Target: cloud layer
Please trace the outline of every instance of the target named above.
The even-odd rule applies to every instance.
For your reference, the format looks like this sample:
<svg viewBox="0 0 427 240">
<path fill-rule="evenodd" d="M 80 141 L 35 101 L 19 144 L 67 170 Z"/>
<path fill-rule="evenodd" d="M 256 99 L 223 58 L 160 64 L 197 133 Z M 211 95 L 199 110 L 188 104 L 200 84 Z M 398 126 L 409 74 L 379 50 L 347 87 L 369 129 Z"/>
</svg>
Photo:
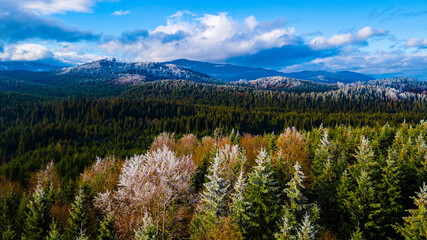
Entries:
<svg viewBox="0 0 427 240">
<path fill-rule="evenodd" d="M 0 10 L 0 41 L 16 43 L 15 42 L 29 39 L 50 40 L 72 42 L 84 40 L 92 41 L 93 40 L 98 40 L 101 36 L 88 31 L 81 31 L 77 29 L 64 26 L 60 21 L 44 18 L 33 13 L 20 10 L 17 7 L 10 4 L 2 3 L 2 7 Z"/>
<path fill-rule="evenodd" d="M 264 22 L 259 22 L 251 15 L 242 22 L 238 22 L 226 13 L 221 13 L 214 15 L 206 14 L 201 17 L 194 17 L 190 12 L 179 12 L 169 17 L 166 25 L 161 25 L 151 31 L 140 30 L 132 32 L 127 32 L 118 38 L 106 43 L 101 46 L 107 53 L 120 56 L 126 59 L 134 59 L 144 61 L 165 61 L 180 58 L 184 58 L 202 60 L 223 60 L 234 57 L 250 54 L 255 54 L 265 49 L 280 48 L 286 45 L 299 45 L 303 40 L 295 34 L 295 30 L 291 27 L 286 26 L 284 21 L 268 23 Z M 191 19 L 188 22 L 181 19 L 185 15 L 190 15 Z"/>
</svg>

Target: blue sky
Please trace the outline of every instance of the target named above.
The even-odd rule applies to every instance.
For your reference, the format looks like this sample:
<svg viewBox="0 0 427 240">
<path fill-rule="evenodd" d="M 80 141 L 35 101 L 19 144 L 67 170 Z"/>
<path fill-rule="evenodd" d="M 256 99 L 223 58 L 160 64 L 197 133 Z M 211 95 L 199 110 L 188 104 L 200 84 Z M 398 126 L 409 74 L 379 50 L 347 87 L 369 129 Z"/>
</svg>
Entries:
<svg viewBox="0 0 427 240">
<path fill-rule="evenodd" d="M 128 61 L 166 61 L 181 58 L 204 61 L 270 68 L 287 72 L 304 70 L 353 71 L 379 76 L 410 76 L 426 79 L 427 72 L 427 1 L 414 0 L 410 1 L 336 1 L 298 0 L 262 1 L 220 0 L 214 1 L 124 0 L 0 0 L 0 61 L 36 61 L 52 63 L 78 64 L 106 57 L 116 57 Z"/>
</svg>

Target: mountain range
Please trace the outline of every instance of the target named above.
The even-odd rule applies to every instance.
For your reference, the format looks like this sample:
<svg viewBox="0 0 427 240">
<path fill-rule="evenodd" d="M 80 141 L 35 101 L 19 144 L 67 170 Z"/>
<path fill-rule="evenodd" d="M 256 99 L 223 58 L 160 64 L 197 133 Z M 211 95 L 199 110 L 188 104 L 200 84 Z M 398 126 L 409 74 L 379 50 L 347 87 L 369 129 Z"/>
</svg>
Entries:
<svg viewBox="0 0 427 240">
<path fill-rule="evenodd" d="M 153 62 L 142 63 L 138 62 L 127 63 L 118 61 L 114 59 L 103 59 L 73 67 L 65 68 L 58 66 L 45 64 L 34 62 L 0 62 L 0 76 L 5 76 L 13 78 L 14 74 L 24 75 L 22 70 L 36 72 L 50 72 L 49 76 L 73 76 L 81 78 L 107 78 L 112 79 L 120 84 L 136 84 L 144 82 L 165 79 L 181 79 L 199 82 L 235 82 L 241 80 L 254 80 L 262 78 L 279 76 L 297 79 L 313 81 L 319 83 L 338 83 L 336 82 L 348 83 L 373 80 L 374 78 L 370 76 L 358 73 L 347 71 L 338 72 L 316 71 L 307 71 L 288 73 L 273 70 L 240 66 L 229 64 L 219 64 L 181 59 L 168 62 L 157 63 Z"/>
</svg>

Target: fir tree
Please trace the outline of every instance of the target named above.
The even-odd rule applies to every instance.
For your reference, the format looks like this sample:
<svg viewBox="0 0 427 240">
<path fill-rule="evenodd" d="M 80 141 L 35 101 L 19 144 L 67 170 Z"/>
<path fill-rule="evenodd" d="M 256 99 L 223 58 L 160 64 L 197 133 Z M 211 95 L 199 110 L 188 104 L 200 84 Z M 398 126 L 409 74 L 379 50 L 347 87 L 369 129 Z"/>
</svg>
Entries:
<svg viewBox="0 0 427 240">
<path fill-rule="evenodd" d="M 245 196 L 245 198 L 249 204 L 248 208 L 246 212 L 249 218 L 244 225 L 244 230 L 246 237 L 254 239 L 268 239 L 272 237 L 276 231 L 277 227 L 277 222 L 280 218 L 280 207 L 278 204 L 281 195 L 278 190 L 277 183 L 273 180 L 272 173 L 273 175 L 270 159 L 265 150 L 263 148 L 259 153 L 256 160 L 256 165 L 253 170 L 249 175 L 247 189 Z"/>
<path fill-rule="evenodd" d="M 89 208 L 86 202 L 86 197 L 83 191 L 83 188 L 80 187 L 76 196 L 75 197 L 74 201 L 72 204 L 70 212 L 69 226 L 67 230 L 67 233 L 68 237 L 73 238 L 79 236 L 79 233 L 81 236 L 81 232 L 87 228 L 88 222 L 87 216 L 88 214 Z"/>
<path fill-rule="evenodd" d="M 410 216 L 403 218 L 405 222 L 403 226 L 399 225 L 395 227 L 398 232 L 406 239 L 416 240 L 427 239 L 427 187 L 425 183 L 423 183 L 423 186 L 413 199 L 414 199 L 414 203 L 417 207 L 417 209 L 412 209 L 408 210 Z"/>
<path fill-rule="evenodd" d="M 51 210 L 52 204 L 48 193 L 50 192 L 50 185 L 46 186 L 46 188 L 42 188 L 39 184 L 27 205 L 28 210 L 26 216 L 23 235 L 22 238 L 30 240 L 35 239 L 43 239 L 48 233 L 51 220 Z"/>
<path fill-rule="evenodd" d="M 298 240 L 314 240 L 317 230 L 316 232 L 315 226 L 312 222 L 309 215 L 306 213 L 301 224 L 299 225 L 298 234 Z"/>
<path fill-rule="evenodd" d="M 240 173 L 238 178 L 234 186 L 234 192 L 232 195 L 232 203 L 231 208 L 232 216 L 231 214 L 232 219 L 240 225 L 244 222 L 248 220 L 248 218 L 245 212 L 248 208 L 248 204 L 244 197 L 244 193 L 246 189 L 246 184 L 245 179 L 243 173 L 243 169 Z"/>
<path fill-rule="evenodd" d="M 201 199 L 197 211 L 192 220 L 190 228 L 192 233 L 192 237 L 196 239 L 207 239 L 212 232 L 225 210 L 225 204 L 224 199 L 227 193 L 228 185 L 227 181 L 224 179 L 223 174 L 224 169 L 223 164 L 224 159 L 223 159 L 218 152 L 214 158 L 212 164 L 209 169 L 208 180 L 204 185 L 204 190 L 201 195 Z"/>
</svg>

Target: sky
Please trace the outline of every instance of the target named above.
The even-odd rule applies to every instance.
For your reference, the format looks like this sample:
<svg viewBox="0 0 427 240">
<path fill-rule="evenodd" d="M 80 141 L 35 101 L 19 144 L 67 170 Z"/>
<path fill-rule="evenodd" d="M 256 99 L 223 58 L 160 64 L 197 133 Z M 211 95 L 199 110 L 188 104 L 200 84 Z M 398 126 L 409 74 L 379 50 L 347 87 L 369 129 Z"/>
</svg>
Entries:
<svg viewBox="0 0 427 240">
<path fill-rule="evenodd" d="M 177 1 L 169 0 L 0 0 L 0 61 L 35 61 L 52 64 L 74 65 L 109 57 L 114 57 L 126 61 L 167 61 L 183 58 L 193 60 L 266 68 L 287 72 L 307 70 L 354 71 L 379 77 L 406 76 L 427 80 L 427 0 L 396 1 L 374 0 L 369 1 L 323 0 L 266 0 L 262 1 L 222 0 Z"/>
</svg>

